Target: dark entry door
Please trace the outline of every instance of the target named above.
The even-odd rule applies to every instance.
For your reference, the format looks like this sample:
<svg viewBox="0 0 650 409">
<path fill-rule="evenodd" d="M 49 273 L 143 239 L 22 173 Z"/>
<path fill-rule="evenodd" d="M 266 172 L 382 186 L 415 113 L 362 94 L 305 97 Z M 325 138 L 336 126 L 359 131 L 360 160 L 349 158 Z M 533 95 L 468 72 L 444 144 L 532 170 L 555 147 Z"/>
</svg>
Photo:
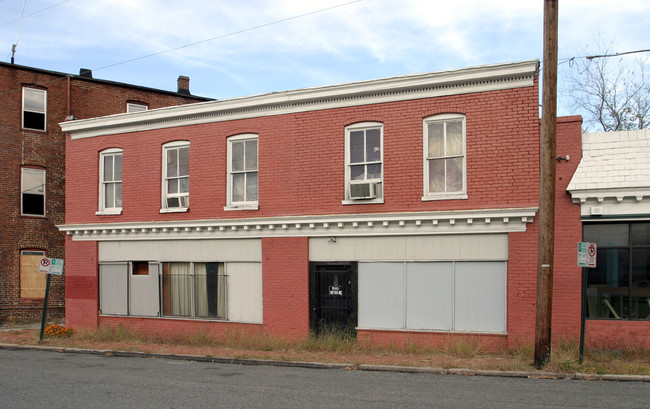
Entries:
<svg viewBox="0 0 650 409">
<path fill-rule="evenodd" d="M 317 333 L 333 330 L 337 330 L 355 334 L 355 328 L 357 324 L 357 262 L 310 262 L 310 328 Z"/>
</svg>

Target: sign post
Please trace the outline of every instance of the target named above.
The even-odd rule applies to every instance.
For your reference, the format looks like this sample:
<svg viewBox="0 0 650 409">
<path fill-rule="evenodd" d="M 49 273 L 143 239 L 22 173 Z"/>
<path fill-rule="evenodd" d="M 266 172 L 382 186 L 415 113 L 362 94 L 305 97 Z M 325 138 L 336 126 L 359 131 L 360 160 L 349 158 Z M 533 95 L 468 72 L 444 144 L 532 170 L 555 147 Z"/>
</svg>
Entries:
<svg viewBox="0 0 650 409">
<path fill-rule="evenodd" d="M 582 294 L 581 317 L 580 342 L 579 351 L 579 363 L 582 364 L 584 355 L 585 327 L 586 314 L 587 300 L 586 296 L 587 282 L 587 274 L 588 268 L 596 268 L 597 245 L 595 243 L 583 242 L 578 242 L 578 255 L 577 259 L 579 267 L 582 267 Z"/>
<path fill-rule="evenodd" d="M 51 275 L 63 275 L 64 260 L 60 259 L 41 257 L 39 261 L 39 265 L 38 269 L 39 273 L 47 274 L 46 282 L 46 286 L 43 309 L 40 333 L 39 342 L 42 341 L 43 337 L 47 314 L 47 308 L 49 295 Z"/>
</svg>

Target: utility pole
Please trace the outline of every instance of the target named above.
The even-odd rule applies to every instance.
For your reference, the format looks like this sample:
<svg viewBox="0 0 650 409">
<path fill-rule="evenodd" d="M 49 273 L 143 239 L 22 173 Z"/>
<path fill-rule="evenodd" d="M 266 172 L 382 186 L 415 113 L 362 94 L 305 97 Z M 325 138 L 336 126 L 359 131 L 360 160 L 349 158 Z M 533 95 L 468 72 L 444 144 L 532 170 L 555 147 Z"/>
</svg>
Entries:
<svg viewBox="0 0 650 409">
<path fill-rule="evenodd" d="M 544 0 L 543 68 L 542 115 L 541 138 L 540 174 L 539 236 L 538 241 L 537 290 L 534 364 L 537 369 L 541 369 L 549 362 L 551 354 L 551 331 L 554 247 L 556 164 L 557 83 L 558 37 L 558 0 Z"/>
</svg>

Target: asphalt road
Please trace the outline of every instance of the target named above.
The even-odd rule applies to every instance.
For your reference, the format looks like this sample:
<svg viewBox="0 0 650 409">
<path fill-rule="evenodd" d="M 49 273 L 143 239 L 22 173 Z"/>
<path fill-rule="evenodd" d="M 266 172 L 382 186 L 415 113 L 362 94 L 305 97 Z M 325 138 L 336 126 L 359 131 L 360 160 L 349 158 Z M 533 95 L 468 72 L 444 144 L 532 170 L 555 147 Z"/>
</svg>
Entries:
<svg viewBox="0 0 650 409">
<path fill-rule="evenodd" d="M 130 358 L 24 350 L 0 350 L 0 408 L 288 408 L 598 408 L 650 408 L 650 383 L 510 378 L 360 371 L 353 370 L 260 366 L 194 362 L 177 360 Z"/>
</svg>

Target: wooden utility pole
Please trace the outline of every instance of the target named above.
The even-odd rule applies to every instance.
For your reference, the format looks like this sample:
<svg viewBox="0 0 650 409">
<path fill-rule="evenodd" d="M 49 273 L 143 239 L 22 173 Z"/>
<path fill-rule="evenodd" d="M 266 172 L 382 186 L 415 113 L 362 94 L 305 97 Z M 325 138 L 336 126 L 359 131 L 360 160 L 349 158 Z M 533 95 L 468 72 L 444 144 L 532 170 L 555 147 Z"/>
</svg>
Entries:
<svg viewBox="0 0 650 409">
<path fill-rule="evenodd" d="M 534 366 L 538 369 L 543 368 L 549 361 L 551 354 L 551 332 L 554 244 L 556 157 L 557 86 L 558 8 L 558 0 L 544 0 L 543 69 L 542 117 L 541 134 L 540 180 L 539 232 L 538 245 L 536 322 Z"/>
</svg>

